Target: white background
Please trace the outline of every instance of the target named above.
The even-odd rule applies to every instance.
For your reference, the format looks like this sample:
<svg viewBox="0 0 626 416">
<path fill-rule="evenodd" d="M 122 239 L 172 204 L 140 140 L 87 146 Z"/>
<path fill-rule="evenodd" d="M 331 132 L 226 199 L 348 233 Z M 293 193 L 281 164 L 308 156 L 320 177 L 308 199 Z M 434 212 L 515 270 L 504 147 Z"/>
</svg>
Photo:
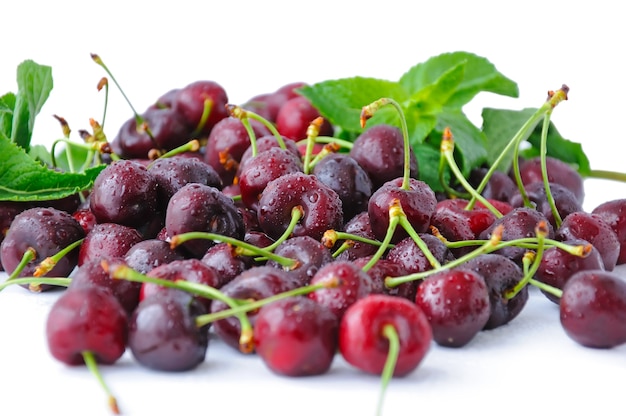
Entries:
<svg viewBox="0 0 626 416">
<path fill-rule="evenodd" d="M 623 170 L 624 117 L 626 90 L 624 75 L 626 29 L 618 2 L 482 1 L 383 2 L 351 1 L 282 2 L 241 0 L 225 2 L 174 1 L 55 1 L 18 1 L 3 6 L 0 60 L 0 94 L 16 90 L 15 68 L 27 58 L 52 67 L 55 86 L 35 125 L 34 141 L 45 144 L 62 135 L 53 113 L 67 119 L 74 133 L 89 128 L 89 118 L 101 119 L 104 94 L 95 88 L 104 71 L 90 59 L 90 52 L 99 54 L 112 71 L 139 112 L 165 92 L 199 79 L 213 79 L 224 86 L 232 103 L 241 103 L 253 96 L 295 81 L 315 82 L 358 75 L 396 80 L 413 65 L 439 53 L 465 50 L 488 58 L 500 72 L 518 83 L 521 97 L 514 99 L 481 93 L 465 110 L 478 125 L 481 107 L 519 108 L 540 106 L 548 91 L 566 84 L 570 87 L 569 100 L 558 107 L 552 118 L 564 137 L 582 143 L 594 169 Z M 609 351 L 584 349 L 569 339 L 559 326 L 557 307 L 535 292 L 523 314 L 506 327 L 481 334 L 466 347 L 456 350 L 433 346 L 420 368 L 407 378 L 391 382 L 385 403 L 385 415 L 474 413 L 613 414 L 623 406 L 623 379 L 626 368 L 626 345 Z M 118 365 L 103 369 L 105 377 L 118 398 L 124 415 L 179 414 L 335 414 L 374 415 L 380 381 L 375 377 L 361 375 L 338 357 L 329 375 L 307 379 L 289 379 L 272 375 L 257 357 L 241 357 L 216 340 L 210 345 L 206 363 L 193 372 L 174 375 L 154 373 L 139 367 L 127 354 Z M 55 294 L 33 295 L 17 287 L 0 293 L 0 414 L 50 414 L 87 415 L 107 414 L 101 389 L 85 368 L 67 368 L 49 357 L 42 331 L 46 313 Z M 586 210 L 612 198 L 626 197 L 625 184 L 591 180 L 587 182 Z M 132 113 L 117 90 L 112 87 L 106 126 L 110 138 Z"/>
</svg>

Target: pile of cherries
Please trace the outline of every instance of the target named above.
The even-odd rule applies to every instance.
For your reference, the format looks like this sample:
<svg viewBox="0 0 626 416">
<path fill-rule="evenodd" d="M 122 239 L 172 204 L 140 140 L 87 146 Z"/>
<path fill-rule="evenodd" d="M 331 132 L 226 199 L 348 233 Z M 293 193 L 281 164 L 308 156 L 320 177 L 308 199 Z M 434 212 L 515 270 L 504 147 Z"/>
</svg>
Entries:
<svg viewBox="0 0 626 416">
<path fill-rule="evenodd" d="M 462 348 L 480 332 L 505 325 L 521 313 L 529 297 L 529 285 L 537 285 L 548 300 L 559 305 L 563 329 L 575 341 L 587 347 L 609 348 L 626 343 L 626 282 L 612 270 L 626 261 L 626 198 L 609 201 L 586 213 L 582 208 L 584 193 L 582 176 L 566 163 L 549 157 L 518 161 L 519 177 L 487 168 L 474 170 L 467 180 L 476 194 L 457 186 L 454 197 L 433 191 L 420 177 L 417 159 L 400 127 L 388 125 L 367 126 L 350 147 L 333 139 L 333 128 L 297 90 L 302 83 L 288 84 L 274 92 L 258 96 L 241 106 L 230 106 L 225 90 L 213 81 L 199 81 L 163 95 L 139 117 L 130 118 L 111 141 L 110 159 L 89 192 L 59 200 L 34 203 L 0 202 L 0 261 L 10 280 L 34 292 L 64 288 L 47 319 L 47 343 L 54 358 L 71 365 L 116 362 L 128 349 L 139 364 L 160 371 L 189 371 L 205 360 L 210 330 L 235 350 L 258 355 L 272 372 L 292 377 L 326 373 L 338 353 L 359 370 L 389 377 L 406 375 L 417 368 L 433 343 L 446 347 Z M 201 141 L 198 151 L 179 151 L 193 139 Z"/>
</svg>

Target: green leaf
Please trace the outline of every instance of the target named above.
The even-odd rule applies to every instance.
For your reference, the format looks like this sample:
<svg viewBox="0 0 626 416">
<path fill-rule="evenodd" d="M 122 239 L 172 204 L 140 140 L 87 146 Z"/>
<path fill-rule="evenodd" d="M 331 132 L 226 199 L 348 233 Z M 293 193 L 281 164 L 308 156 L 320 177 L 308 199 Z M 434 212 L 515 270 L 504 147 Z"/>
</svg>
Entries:
<svg viewBox="0 0 626 416">
<path fill-rule="evenodd" d="M 397 83 L 373 78 L 355 77 L 326 81 L 300 88 L 299 93 L 308 98 L 321 115 L 332 123 L 347 131 L 358 132 L 362 130 L 360 126 L 360 118 L 362 107 L 368 105 L 377 100 L 384 97 L 391 98 L 400 103 L 408 99 L 408 93 Z M 376 116 L 383 117 L 378 114 L 368 122 L 368 125 L 378 124 Z"/>
<path fill-rule="evenodd" d="M 536 108 L 528 108 L 520 110 L 513 110 L 486 108 L 482 111 L 483 123 L 483 131 L 487 137 L 488 143 L 487 150 L 488 154 L 487 163 L 491 165 L 522 126 L 537 110 Z M 563 138 L 551 122 L 547 142 L 547 155 L 564 161 L 574 166 L 584 177 L 590 173 L 590 163 L 580 144 Z M 535 128 L 526 141 L 531 147 L 524 150 L 523 156 L 528 157 L 538 155 L 540 147 L 542 123 L 539 123 Z M 512 151 L 497 168 L 506 172 L 512 166 Z"/>
<path fill-rule="evenodd" d="M 407 107 L 407 117 L 418 116 L 422 114 L 437 114 L 441 112 L 443 108 L 457 89 L 464 76 L 465 67 L 465 63 L 463 62 L 450 68 L 442 73 L 434 82 L 423 87 L 423 88 L 412 94 L 410 102 Z"/>
<path fill-rule="evenodd" d="M 15 105 L 16 97 L 14 93 L 8 93 L 1 97 L 0 98 L 0 133 L 3 133 L 5 136 L 10 137 L 12 128 L 13 113 Z"/>
<path fill-rule="evenodd" d="M 38 201 L 59 199 L 90 188 L 97 176 L 106 165 L 101 165 L 87 170 L 83 173 L 64 173 L 53 170 L 36 161 L 27 154 L 24 149 L 9 140 L 4 134 L 0 132 L 0 200 L 19 201 Z"/>
<path fill-rule="evenodd" d="M 36 117 L 38 115 L 53 88 L 52 73 L 51 67 L 38 64 L 31 60 L 27 60 L 18 65 L 17 76 L 18 90 L 14 107 L 11 135 L 11 140 L 28 151 Z"/>
<path fill-rule="evenodd" d="M 440 158 L 440 150 L 427 143 L 424 143 L 414 147 L 415 154 L 418 162 L 419 179 L 429 185 L 433 191 L 438 192 L 445 191 L 439 180 L 439 172 L 438 170 Z M 448 174 L 445 178 L 449 178 Z"/>
<path fill-rule="evenodd" d="M 437 130 L 440 137 L 443 133 L 443 131 L 447 126 L 451 130 L 455 145 L 455 159 L 458 153 L 458 161 L 459 167 L 464 176 L 468 177 L 472 169 L 483 165 L 487 159 L 487 153 L 486 146 L 487 140 L 486 135 L 475 126 L 462 111 L 458 110 L 453 112 L 451 111 L 440 114 L 437 125 Z"/>
<path fill-rule="evenodd" d="M 483 91 L 511 97 L 519 97 L 517 84 L 496 70 L 495 66 L 486 59 L 471 53 L 460 51 L 458 52 L 446 53 L 430 58 L 426 62 L 415 65 L 401 77 L 400 83 L 408 92 L 416 92 L 427 86 L 436 82 L 444 73 L 460 64 L 464 64 L 464 75 L 455 92 L 448 100 L 447 107 L 460 108 L 471 100 L 474 96 Z"/>
</svg>

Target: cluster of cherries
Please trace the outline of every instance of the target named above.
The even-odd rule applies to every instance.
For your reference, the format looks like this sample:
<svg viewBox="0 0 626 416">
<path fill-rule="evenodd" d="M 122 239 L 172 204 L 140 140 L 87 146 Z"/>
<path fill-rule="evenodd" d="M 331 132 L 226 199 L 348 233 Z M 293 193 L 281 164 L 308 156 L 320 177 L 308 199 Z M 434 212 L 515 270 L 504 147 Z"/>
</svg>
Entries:
<svg viewBox="0 0 626 416">
<path fill-rule="evenodd" d="M 204 362 L 211 330 L 237 351 L 256 353 L 275 374 L 302 376 L 326 373 L 338 352 L 355 368 L 387 377 L 407 375 L 419 366 L 433 342 L 446 347 L 463 347 L 480 332 L 507 324 L 523 310 L 532 284 L 559 307 L 562 326 L 573 340 L 588 347 L 609 348 L 626 343 L 626 282 L 613 272 L 616 265 L 626 262 L 626 199 L 611 200 L 586 213 L 582 208 L 584 193 L 582 177 L 571 166 L 551 157 L 516 161 L 516 174 L 479 168 L 448 193 L 436 193 L 420 179 L 417 159 L 400 127 L 385 124 L 368 127 L 350 144 L 333 138 L 333 128 L 297 90 L 301 83 L 289 84 L 270 94 L 257 96 L 241 107 L 229 105 L 225 90 L 213 81 L 199 81 L 165 94 L 143 113 L 128 120 L 111 143 L 111 159 L 88 193 L 37 204 L 0 202 L 0 259 L 9 280 L 35 292 L 67 286 L 51 309 L 47 321 L 47 343 L 54 358 L 71 365 L 116 362 L 128 348 L 139 364 L 161 371 L 186 371 Z M 363 125 L 381 103 L 363 108 Z M 453 146 L 452 133 L 447 129 L 442 142 Z M 201 148 L 191 151 L 185 146 L 199 138 Z"/>
</svg>

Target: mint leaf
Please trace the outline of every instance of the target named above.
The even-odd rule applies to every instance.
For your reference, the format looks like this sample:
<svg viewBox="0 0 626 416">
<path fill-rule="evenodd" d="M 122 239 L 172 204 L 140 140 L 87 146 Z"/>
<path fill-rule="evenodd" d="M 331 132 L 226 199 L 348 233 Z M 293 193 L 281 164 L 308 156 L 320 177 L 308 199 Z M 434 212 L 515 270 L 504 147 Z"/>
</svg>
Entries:
<svg viewBox="0 0 626 416">
<path fill-rule="evenodd" d="M 59 199 L 90 188 L 93 182 L 105 165 L 96 166 L 82 173 L 64 173 L 53 170 L 36 161 L 27 154 L 24 149 L 20 147 L 0 132 L 0 200 L 19 201 L 38 201 Z"/>
<path fill-rule="evenodd" d="M 27 60 L 18 65 L 17 76 L 18 90 L 13 111 L 12 128 L 10 137 L 12 141 L 25 149 L 29 149 L 31 139 L 35 120 L 48 97 L 53 87 L 52 74 L 51 67 L 38 64 L 31 60 Z"/>
<path fill-rule="evenodd" d="M 495 66 L 486 59 L 471 53 L 461 51 L 442 54 L 431 58 L 425 62 L 414 66 L 401 77 L 400 83 L 407 91 L 416 92 L 435 82 L 446 72 L 460 64 L 464 64 L 464 74 L 454 93 L 447 101 L 447 107 L 459 108 L 468 103 L 474 96 L 483 91 L 517 98 L 519 94 L 517 84 L 496 70 Z"/>
<path fill-rule="evenodd" d="M 488 144 L 487 149 L 487 163 L 491 165 L 522 126 L 537 110 L 536 108 L 528 108 L 520 110 L 512 110 L 485 108 L 482 113 L 483 123 L 483 131 L 487 137 Z M 573 165 L 581 175 L 586 176 L 590 173 L 590 163 L 580 144 L 563 138 L 551 122 L 547 142 L 547 155 L 564 161 Z M 530 157 L 538 155 L 540 147 L 542 123 L 539 123 L 530 135 L 526 141 L 532 146 L 524 150 L 523 157 Z M 512 151 L 497 168 L 504 171 L 509 170 L 512 164 Z"/>
<path fill-rule="evenodd" d="M 355 77 L 342 79 L 325 81 L 313 85 L 300 88 L 298 92 L 309 99 L 313 105 L 317 108 L 321 115 L 332 123 L 347 131 L 356 132 L 361 131 L 360 118 L 362 107 L 384 97 L 391 98 L 401 103 L 408 99 L 408 95 L 402 87 L 394 82 L 371 78 Z M 368 125 L 378 124 L 376 116 L 383 118 L 378 114 L 368 122 Z"/>
<path fill-rule="evenodd" d="M 415 154 L 418 162 L 419 178 L 422 181 L 426 183 L 436 192 L 442 192 L 444 189 L 439 179 L 439 171 L 440 151 L 438 150 L 438 146 L 434 146 L 424 143 L 415 148 Z M 446 172 L 443 179 L 449 182 L 449 173 Z"/>
<path fill-rule="evenodd" d="M 459 110 L 455 111 L 450 111 L 440 114 L 436 130 L 440 138 L 445 128 L 449 127 L 453 137 L 455 145 L 455 159 L 457 154 L 459 158 L 457 162 L 461 171 L 465 177 L 468 177 L 472 169 L 482 165 L 487 161 L 487 140 L 486 135 L 482 132 L 468 119 L 466 115 Z"/>
<path fill-rule="evenodd" d="M 15 106 L 16 97 L 14 93 L 8 93 L 1 97 L 0 98 L 0 133 L 4 133 L 5 136 L 10 137 L 12 128 L 13 111 Z"/>
</svg>

